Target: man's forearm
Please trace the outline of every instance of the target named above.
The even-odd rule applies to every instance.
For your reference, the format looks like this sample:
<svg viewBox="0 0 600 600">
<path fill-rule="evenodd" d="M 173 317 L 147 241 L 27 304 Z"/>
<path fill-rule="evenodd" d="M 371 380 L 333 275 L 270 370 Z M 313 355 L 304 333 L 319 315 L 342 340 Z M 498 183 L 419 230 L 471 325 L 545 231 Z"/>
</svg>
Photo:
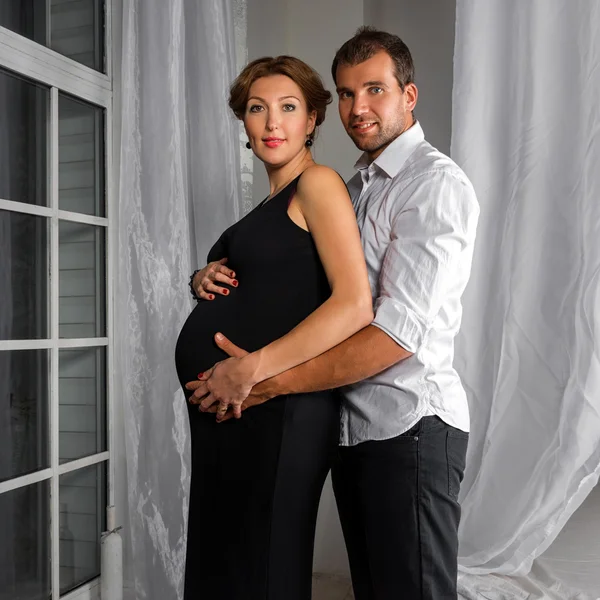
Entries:
<svg viewBox="0 0 600 600">
<path fill-rule="evenodd" d="M 315 358 L 263 383 L 273 395 L 301 393 L 331 389 L 357 382 L 370 377 L 409 357 L 411 353 L 405 350 L 383 331 L 377 327 L 369 325 L 335 347 Z"/>
</svg>

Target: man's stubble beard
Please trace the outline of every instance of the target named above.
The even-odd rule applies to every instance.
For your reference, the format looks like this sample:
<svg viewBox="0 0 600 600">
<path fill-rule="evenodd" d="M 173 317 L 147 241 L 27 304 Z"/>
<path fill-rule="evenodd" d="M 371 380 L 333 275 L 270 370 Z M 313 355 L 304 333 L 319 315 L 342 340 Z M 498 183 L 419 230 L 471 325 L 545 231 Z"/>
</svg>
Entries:
<svg viewBox="0 0 600 600">
<path fill-rule="evenodd" d="M 357 148 L 363 152 L 374 153 L 384 148 L 388 145 L 403 133 L 405 129 L 406 119 L 402 116 L 390 126 L 380 130 L 378 134 L 372 138 L 363 140 L 355 138 L 352 134 L 353 130 L 351 128 L 348 133 Z M 381 127 L 381 123 L 377 121 L 378 127 Z"/>
</svg>

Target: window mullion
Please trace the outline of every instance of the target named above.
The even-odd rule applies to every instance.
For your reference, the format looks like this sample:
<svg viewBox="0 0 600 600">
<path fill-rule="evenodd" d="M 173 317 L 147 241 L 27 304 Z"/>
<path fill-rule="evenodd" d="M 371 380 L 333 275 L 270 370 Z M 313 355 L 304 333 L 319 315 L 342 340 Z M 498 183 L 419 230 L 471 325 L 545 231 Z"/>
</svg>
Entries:
<svg viewBox="0 0 600 600">
<path fill-rule="evenodd" d="M 117 237 L 114 227 L 116 220 L 116 208 L 113 200 L 113 132 L 112 128 L 113 118 L 113 105 L 112 98 L 106 110 L 103 122 L 105 134 L 105 154 L 104 171 L 105 181 L 104 192 L 106 196 L 106 213 L 108 224 L 106 243 L 106 276 L 107 280 L 106 291 L 106 329 L 108 340 L 106 363 L 106 399 L 106 424 L 107 448 L 110 458 L 108 463 L 107 476 L 108 491 L 107 496 L 107 505 L 115 506 L 115 461 L 113 460 L 115 444 L 114 436 L 115 400 L 113 375 L 115 371 L 113 329 L 115 289 L 114 290 Z"/>
<path fill-rule="evenodd" d="M 59 327 L 59 222 L 58 218 L 59 190 L 59 95 L 57 87 L 52 87 L 51 91 L 50 112 L 50 147 L 49 151 L 50 207 L 52 211 L 51 223 L 50 262 L 50 323 L 52 345 L 50 362 L 51 368 L 50 395 L 51 463 L 52 474 L 51 487 L 51 538 L 52 542 L 51 567 L 52 598 L 57 600 L 60 596 L 60 562 L 59 553 L 60 543 L 59 534 L 60 530 L 59 467 L 59 351 L 58 347 Z"/>
</svg>

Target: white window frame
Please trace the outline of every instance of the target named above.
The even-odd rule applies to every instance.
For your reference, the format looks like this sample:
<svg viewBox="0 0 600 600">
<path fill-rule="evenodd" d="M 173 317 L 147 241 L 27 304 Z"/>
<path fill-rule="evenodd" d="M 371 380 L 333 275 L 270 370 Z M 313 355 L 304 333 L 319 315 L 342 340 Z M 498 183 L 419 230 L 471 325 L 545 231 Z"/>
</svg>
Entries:
<svg viewBox="0 0 600 600">
<path fill-rule="evenodd" d="M 117 236 L 113 225 L 116 221 L 113 179 L 113 117 L 112 36 L 113 0 L 105 0 L 105 40 L 106 74 L 100 73 L 5 28 L 0 26 L 0 66 L 50 88 L 48 163 L 49 206 L 36 206 L 0 198 L 0 209 L 49 218 L 50 223 L 49 250 L 50 288 L 50 339 L 34 340 L 0 340 L 0 350 L 49 349 L 49 388 L 50 467 L 0 483 L 0 493 L 6 492 L 43 481 L 50 481 L 51 571 L 51 592 L 54 599 L 78 600 L 97 599 L 100 595 L 99 577 L 62 596 L 60 592 L 59 534 L 60 521 L 59 478 L 63 474 L 104 462 L 106 466 L 107 499 L 110 506 L 115 504 L 114 416 L 115 412 L 113 335 L 115 252 Z M 59 221 L 67 221 L 104 227 L 106 232 L 106 338 L 59 339 L 59 302 L 58 279 Z M 59 204 L 58 159 L 58 107 L 60 91 L 105 109 L 105 217 L 97 217 L 61 210 Z M 106 348 L 106 416 L 107 450 L 59 465 L 59 378 L 58 361 L 61 348 Z"/>
</svg>

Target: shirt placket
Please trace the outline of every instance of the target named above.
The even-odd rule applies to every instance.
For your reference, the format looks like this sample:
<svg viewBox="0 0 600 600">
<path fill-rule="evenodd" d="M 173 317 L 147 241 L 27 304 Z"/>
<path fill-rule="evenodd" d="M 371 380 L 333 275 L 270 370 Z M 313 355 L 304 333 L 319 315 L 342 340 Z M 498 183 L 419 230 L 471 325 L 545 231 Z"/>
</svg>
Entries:
<svg viewBox="0 0 600 600">
<path fill-rule="evenodd" d="M 368 204 L 366 197 L 373 181 L 373 176 L 372 165 L 367 168 L 360 171 L 362 181 L 362 185 L 357 204 L 358 209 L 356 217 L 361 231 L 364 224 Z"/>
</svg>

